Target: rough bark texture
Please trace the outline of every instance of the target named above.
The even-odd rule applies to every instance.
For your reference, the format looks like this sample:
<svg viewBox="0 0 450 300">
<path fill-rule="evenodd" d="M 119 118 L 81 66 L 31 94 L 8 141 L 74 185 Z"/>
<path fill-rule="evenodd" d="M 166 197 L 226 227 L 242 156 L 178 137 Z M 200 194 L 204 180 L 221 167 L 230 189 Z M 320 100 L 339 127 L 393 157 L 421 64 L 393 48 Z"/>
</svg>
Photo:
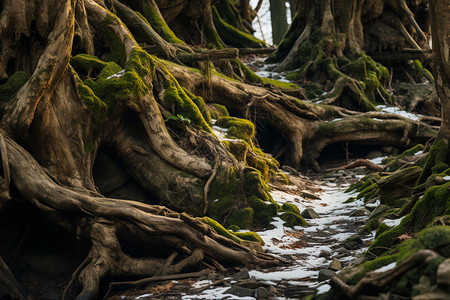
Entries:
<svg viewBox="0 0 450 300">
<path fill-rule="evenodd" d="M 215 60 L 226 51 L 203 51 L 201 47 L 220 49 L 226 45 L 264 47 L 264 43 L 253 38 L 247 22 L 254 17 L 246 0 L 236 7 L 233 1 L 217 1 L 243 20 L 236 24 L 210 1 L 140 1 L 49 0 L 45 1 L 2 1 L 0 15 L 0 81 L 0 148 L 3 174 L 0 180 L 0 254 L 0 278 L 13 288 L 0 292 L 24 299 L 28 296 L 24 288 L 39 299 L 95 299 L 103 293 L 100 282 L 173 274 L 212 265 L 222 271 L 224 264 L 239 265 L 256 264 L 261 266 L 280 263 L 281 259 L 262 253 L 257 234 L 231 234 L 220 225 L 238 225 L 243 228 L 263 228 L 277 215 L 279 207 L 272 199 L 265 182 L 277 173 L 278 162 L 258 149 L 256 140 L 264 130 L 274 131 L 280 138 L 277 142 L 265 141 L 274 156 L 297 168 L 303 160 L 318 171 L 317 159 L 324 148 L 335 143 L 346 142 L 407 147 L 430 138 L 435 132 L 432 126 L 398 117 L 370 112 L 363 115 L 350 110 L 298 100 L 299 90 L 275 81 L 258 77 L 237 59 Z M 228 128 L 232 139 L 221 143 L 212 132 L 211 114 L 215 114 L 218 124 Z M 331 20 L 331 6 L 323 2 L 325 20 Z M 351 87 L 352 79 L 344 77 L 342 89 Z M 235 115 L 230 117 L 217 104 L 225 105 Z M 354 20 L 351 14 L 340 26 L 345 27 Z M 303 3 L 309 13 L 316 14 L 313 7 Z M 332 30 L 324 20 L 323 31 Z"/>
</svg>

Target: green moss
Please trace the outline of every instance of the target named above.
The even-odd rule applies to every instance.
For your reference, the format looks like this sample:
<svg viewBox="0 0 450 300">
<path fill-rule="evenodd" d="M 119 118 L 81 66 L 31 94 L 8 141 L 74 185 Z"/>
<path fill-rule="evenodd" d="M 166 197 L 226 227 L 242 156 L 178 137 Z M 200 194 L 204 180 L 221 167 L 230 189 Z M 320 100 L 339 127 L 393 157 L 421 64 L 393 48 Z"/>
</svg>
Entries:
<svg viewBox="0 0 450 300">
<path fill-rule="evenodd" d="M 300 211 L 298 207 L 295 205 L 291 203 L 284 203 L 281 208 L 282 211 L 287 212 L 293 212 L 297 214 L 298 215 L 300 215 Z"/>
<path fill-rule="evenodd" d="M 380 179 L 380 176 L 376 173 L 370 173 L 362 178 L 357 182 L 354 184 L 353 184 L 345 191 L 346 193 L 354 191 L 356 192 L 360 192 L 362 191 L 373 184 Z"/>
<path fill-rule="evenodd" d="M 6 83 L 0 85 L 0 103 L 4 103 L 10 100 L 19 89 L 27 82 L 30 77 L 31 76 L 27 73 L 22 71 L 18 71 L 9 77 Z"/>
<path fill-rule="evenodd" d="M 218 120 L 219 119 L 222 117 L 228 117 L 229 115 L 229 113 L 226 107 L 226 106 L 218 104 L 217 104 L 214 103 L 208 106 L 209 108 L 210 114 L 212 119 Z"/>
<path fill-rule="evenodd" d="M 183 41 L 176 37 L 176 36 L 165 21 L 161 16 L 157 9 L 151 5 L 144 5 L 142 11 L 142 15 L 138 12 L 136 12 L 139 16 L 157 32 L 159 36 L 160 36 L 165 40 L 170 43 L 185 44 Z"/>
<path fill-rule="evenodd" d="M 380 223 L 378 219 L 379 218 L 372 218 L 374 219 L 370 219 L 366 225 L 360 230 L 360 233 L 366 234 L 370 233 L 375 230 L 379 227 Z"/>
<path fill-rule="evenodd" d="M 434 78 L 431 72 L 425 68 L 424 68 L 422 63 L 421 61 L 416 59 L 417 60 L 412 61 L 411 66 L 411 67 L 413 70 L 412 75 L 417 79 L 421 79 L 424 77 L 431 83 L 435 82 L 434 81 Z"/>
<path fill-rule="evenodd" d="M 106 67 L 107 63 L 94 56 L 86 54 L 79 54 L 71 58 L 70 63 L 75 70 L 76 70 L 78 74 L 83 73 L 87 74 L 89 72 L 93 70 L 100 71 Z"/>
<path fill-rule="evenodd" d="M 384 160 L 383 161 L 384 164 L 387 164 L 388 171 L 393 172 L 397 170 L 404 164 L 400 163 L 403 158 L 413 156 L 420 151 L 424 151 L 424 146 L 420 144 L 418 144 L 413 147 L 409 149 L 408 149 L 396 157 L 391 157 Z"/>
<path fill-rule="evenodd" d="M 236 225 L 241 228 L 248 228 L 252 227 L 254 219 L 255 214 L 252 208 L 248 207 L 245 208 L 236 210 L 232 212 L 227 220 L 227 224 L 232 224 Z"/>
<path fill-rule="evenodd" d="M 284 222 L 285 220 L 284 226 L 293 228 L 295 226 L 300 226 L 304 227 L 307 226 L 307 222 L 305 221 L 303 217 L 302 218 L 299 214 L 292 212 L 286 212 L 282 214 L 281 213 L 280 217 Z"/>
<path fill-rule="evenodd" d="M 392 227 L 390 227 L 384 223 L 380 223 L 377 229 L 375 234 L 375 238 L 382 234 L 383 233 L 391 228 Z"/>
<path fill-rule="evenodd" d="M 224 42 L 235 47 L 242 48 L 259 48 L 267 46 L 265 42 L 262 41 L 247 33 L 243 32 L 232 26 L 223 20 L 217 10 L 215 6 L 212 6 L 212 9 L 214 24 L 220 36 Z"/>
<path fill-rule="evenodd" d="M 251 145 L 253 145 L 252 140 L 254 136 L 255 132 L 255 127 L 253 123 L 245 119 L 241 119 L 233 117 L 223 117 L 217 120 L 216 124 L 221 127 L 228 128 L 227 137 L 241 139 L 245 141 Z"/>
<path fill-rule="evenodd" d="M 302 84 L 299 86 L 303 88 L 304 90 L 305 88 L 306 95 L 308 98 L 309 99 L 313 99 L 317 98 L 324 93 L 325 90 L 323 86 L 317 83 L 312 83 L 310 84 Z"/>
<path fill-rule="evenodd" d="M 201 113 L 200 109 L 181 87 L 177 81 L 173 78 L 170 78 L 165 81 L 165 87 L 164 100 L 168 107 L 175 107 L 175 115 L 180 115 L 187 119 L 189 119 L 194 126 L 207 132 L 212 132 L 207 122 Z M 205 103 L 202 100 L 201 105 Z M 199 99 L 196 100 L 200 103 Z"/>
<path fill-rule="evenodd" d="M 250 148 L 250 146 L 247 142 L 240 140 L 233 141 L 235 140 L 231 141 L 222 141 L 222 143 L 226 145 L 230 153 L 235 157 L 237 161 L 241 161 L 247 164 L 247 154 Z"/>
<path fill-rule="evenodd" d="M 357 199 L 365 198 L 363 199 L 368 200 L 370 199 L 378 193 L 379 189 L 377 184 L 376 183 L 372 183 L 374 184 L 371 184 L 365 188 L 357 195 Z"/>
<path fill-rule="evenodd" d="M 269 192 L 269 188 L 262 178 L 262 176 L 260 172 L 253 168 L 247 168 L 244 170 L 245 182 L 245 191 L 251 191 L 251 193 L 264 201 L 270 202 L 276 204 L 273 200 Z"/>
<path fill-rule="evenodd" d="M 289 90 L 298 89 L 298 87 L 295 83 L 284 82 L 268 78 L 262 77 L 259 76 L 252 71 L 244 64 L 239 60 L 235 60 L 231 61 L 236 64 L 239 69 L 243 72 L 245 80 L 252 83 L 257 83 L 269 85 L 270 84 L 274 86 L 278 87 L 282 89 Z"/>
<path fill-rule="evenodd" d="M 227 230 L 230 231 L 236 232 L 242 229 L 240 228 L 236 225 L 232 225 L 228 227 Z"/>
<path fill-rule="evenodd" d="M 276 172 L 274 178 L 275 181 L 281 184 L 286 185 L 290 185 L 290 181 L 287 175 L 283 173 L 279 172 Z"/>
<path fill-rule="evenodd" d="M 234 232 L 233 234 L 239 238 L 243 240 L 258 242 L 262 245 L 264 245 L 265 244 L 261 237 L 256 233 L 254 232 Z"/>
<path fill-rule="evenodd" d="M 197 106 L 201 113 L 204 119 L 208 124 L 210 126 L 212 126 L 211 115 L 210 110 L 206 104 L 203 98 L 195 95 L 186 89 L 184 87 L 183 89 L 187 95 L 191 98 L 195 105 Z"/>
<path fill-rule="evenodd" d="M 200 220 L 212 227 L 217 233 L 230 239 L 240 244 L 244 244 L 243 241 L 246 241 L 257 242 L 263 245 L 265 244 L 261 237 L 256 233 L 254 232 L 230 232 L 230 231 L 226 229 L 216 221 L 215 220 L 208 217 L 204 217 L 200 219 Z"/>
<path fill-rule="evenodd" d="M 235 28 L 236 28 L 242 31 L 247 31 L 243 24 L 243 22 L 239 10 L 237 9 L 233 0 L 223 0 L 216 3 L 215 4 L 216 9 L 220 12 L 220 15 L 223 19 L 226 22 Z"/>
<path fill-rule="evenodd" d="M 270 223 L 277 214 L 278 208 L 277 204 L 270 202 L 264 201 L 259 198 L 255 196 L 250 196 L 247 200 L 248 204 L 251 206 L 255 213 L 254 222 L 256 226 L 260 226 L 265 227 L 270 224 Z"/>
<path fill-rule="evenodd" d="M 106 104 L 99 98 L 95 94 L 87 85 L 84 85 L 80 78 L 76 75 L 77 81 L 77 89 L 78 93 L 86 106 L 91 113 L 92 119 L 97 123 L 101 123 L 105 118 L 107 114 L 108 108 Z"/>
<path fill-rule="evenodd" d="M 450 214 L 450 182 L 439 186 L 432 186 L 416 203 L 409 214 L 404 217 L 399 225 L 383 233 L 375 239 L 368 251 L 376 251 L 373 253 L 379 253 L 384 251 L 379 251 L 380 247 L 390 247 L 394 239 L 407 231 L 418 232 L 426 227 L 427 225 L 432 223 L 435 217 Z"/>
<path fill-rule="evenodd" d="M 106 45 L 110 47 L 111 51 L 107 60 L 115 61 L 121 66 L 125 66 L 126 60 L 126 54 L 125 47 L 123 42 L 114 31 L 110 27 L 111 24 L 122 23 L 123 26 L 125 26 L 113 13 L 107 12 L 107 16 L 97 24 L 96 24 L 101 36 L 102 36 L 104 41 Z"/>
<path fill-rule="evenodd" d="M 436 172 L 440 173 L 445 166 L 443 164 L 449 165 L 450 161 L 450 148 L 447 140 L 438 138 L 433 144 L 430 150 L 426 164 L 418 180 L 417 185 L 424 183 L 429 176 L 433 174 L 433 168 L 440 165 L 440 167 L 435 169 Z"/>
</svg>

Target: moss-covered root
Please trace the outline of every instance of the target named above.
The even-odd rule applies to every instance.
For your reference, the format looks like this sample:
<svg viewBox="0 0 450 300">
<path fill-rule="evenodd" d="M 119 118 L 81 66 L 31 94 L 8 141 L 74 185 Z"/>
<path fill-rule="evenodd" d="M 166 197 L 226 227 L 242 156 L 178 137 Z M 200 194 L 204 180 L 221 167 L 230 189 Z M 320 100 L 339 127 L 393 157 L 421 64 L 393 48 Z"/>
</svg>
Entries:
<svg viewBox="0 0 450 300">
<path fill-rule="evenodd" d="M 450 182 L 444 183 L 446 184 L 431 187 L 416 203 L 409 214 L 404 217 L 399 225 L 394 227 L 378 236 L 366 252 L 371 253 L 375 255 L 379 255 L 383 253 L 395 243 L 397 237 L 407 232 L 418 232 L 431 224 L 436 217 L 450 215 Z"/>
<path fill-rule="evenodd" d="M 381 280 L 386 280 L 383 284 L 378 286 L 378 292 L 389 290 L 395 290 L 398 295 L 408 298 L 428 292 L 420 288 L 419 283 L 427 279 L 429 288 L 437 283 L 437 270 L 439 266 L 446 258 L 450 257 L 450 227 L 444 226 L 435 226 L 421 231 L 416 237 L 397 245 L 384 254 L 359 266 L 342 271 L 338 276 L 338 280 L 333 281 L 333 286 L 337 287 L 338 291 L 333 289 L 326 299 L 342 299 L 331 294 L 341 291 L 348 296 L 349 291 L 357 292 L 362 294 L 365 290 L 360 288 L 367 283 L 369 278 Z M 385 272 L 370 273 L 382 267 L 394 263 L 396 267 Z M 347 290 L 342 288 L 347 286 Z M 371 289 L 372 293 L 376 291 Z"/>
<path fill-rule="evenodd" d="M 426 182 L 427 178 L 433 174 L 440 173 L 449 168 L 450 162 L 450 148 L 449 141 L 445 139 L 440 139 L 439 137 L 433 144 L 430 150 L 429 156 L 423 171 L 417 183 L 418 185 L 422 184 Z"/>
<path fill-rule="evenodd" d="M 240 48 L 260 48 L 265 47 L 268 45 L 262 41 L 247 33 L 243 32 L 224 21 L 217 10 L 215 6 L 213 6 L 212 9 L 214 24 L 222 40 L 226 43 L 232 46 Z"/>
<path fill-rule="evenodd" d="M 15 93 L 27 82 L 30 77 L 31 76 L 27 73 L 22 71 L 19 71 L 10 76 L 10 77 L 5 84 L 0 85 L 0 104 L 1 104 L 10 100 Z"/>
</svg>

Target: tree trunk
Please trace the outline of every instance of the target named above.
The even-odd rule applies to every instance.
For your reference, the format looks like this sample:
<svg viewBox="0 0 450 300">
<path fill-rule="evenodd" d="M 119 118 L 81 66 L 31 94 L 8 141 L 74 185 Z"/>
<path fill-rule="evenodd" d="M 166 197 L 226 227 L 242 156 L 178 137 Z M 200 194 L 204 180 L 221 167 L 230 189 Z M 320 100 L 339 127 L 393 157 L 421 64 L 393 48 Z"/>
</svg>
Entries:
<svg viewBox="0 0 450 300">
<path fill-rule="evenodd" d="M 242 228 L 264 228 L 278 215 L 278 205 L 270 196 L 266 182 L 276 174 L 279 164 L 256 147 L 257 132 L 269 128 L 278 132 L 279 141 L 265 141 L 278 147 L 280 159 L 297 168 L 302 161 L 318 170 L 317 158 L 327 145 L 344 142 L 405 147 L 430 138 L 435 128 L 396 116 L 373 113 L 362 114 L 342 108 L 304 102 L 286 93 L 299 95 L 299 90 L 275 81 L 258 77 L 237 59 L 215 61 L 219 53 L 236 57 L 236 51 L 203 50 L 197 47 L 223 48 L 231 39 L 229 33 L 245 33 L 238 42 L 248 47 L 250 41 L 260 47 L 266 46 L 239 29 L 231 29 L 211 1 L 100 1 L 3 1 L 0 13 L 1 60 L 0 65 L 0 148 L 3 174 L 0 180 L 0 218 L 6 225 L 0 227 L 0 236 L 5 243 L 0 246 L 0 276 L 15 286 L 10 297 L 27 297 L 20 284 L 32 294 L 54 299 L 96 299 L 101 295 L 100 282 L 179 273 L 186 269 L 213 265 L 222 270 L 221 263 L 240 265 L 254 264 L 262 266 L 281 263 L 281 259 L 262 253 L 257 234 L 228 232 L 222 225 L 238 225 Z M 232 140 L 221 143 L 212 132 L 211 114 L 215 114 L 218 123 L 228 127 Z M 359 90 L 350 77 L 342 76 L 335 90 Z M 230 118 L 216 103 L 225 104 L 236 115 Z M 362 60 L 375 70 L 385 70 L 362 55 Z M 301 2 L 310 15 L 316 14 L 311 3 Z M 330 61 L 328 66 L 330 74 L 341 75 Z M 45 274 L 47 267 L 54 272 L 49 281 Z M 42 271 L 43 260 L 52 262 Z M 140 45 L 159 56 L 149 55 Z M 255 125 L 238 117 L 254 120 Z M 328 4 L 327 17 L 331 16 Z"/>
<path fill-rule="evenodd" d="M 272 40 L 274 45 L 278 45 L 288 28 L 286 9 L 285 1 L 281 0 L 270 0 L 270 10 L 272 30 Z"/>
</svg>

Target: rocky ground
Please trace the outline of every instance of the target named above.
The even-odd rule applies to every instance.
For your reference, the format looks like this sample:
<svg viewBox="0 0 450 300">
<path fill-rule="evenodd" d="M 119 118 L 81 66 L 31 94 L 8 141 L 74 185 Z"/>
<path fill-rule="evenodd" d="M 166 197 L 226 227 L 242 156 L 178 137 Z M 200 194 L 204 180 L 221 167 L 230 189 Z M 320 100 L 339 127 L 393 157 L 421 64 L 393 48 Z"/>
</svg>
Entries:
<svg viewBox="0 0 450 300">
<path fill-rule="evenodd" d="M 257 269 L 236 268 L 223 273 L 212 271 L 197 272 L 196 270 L 186 278 L 168 278 L 162 277 L 152 282 L 140 282 L 134 285 L 124 284 L 111 287 L 107 299 L 267 299 L 298 299 L 317 291 L 324 292 L 330 289 L 327 280 L 342 269 L 352 264 L 360 264 L 363 260 L 362 255 L 373 238 L 373 233 L 360 234 L 360 230 L 367 222 L 378 203 L 364 203 L 353 198 L 354 194 L 344 192 L 346 188 L 371 171 L 361 168 L 342 170 L 321 174 L 310 174 L 306 177 L 286 167 L 283 168 L 291 181 L 291 185 L 271 184 L 272 196 L 279 204 L 290 203 L 297 206 L 308 223 L 307 227 L 284 228 L 281 218 L 275 218 L 272 229 L 258 232 L 265 242 L 264 251 L 283 257 L 287 263 L 270 269 Z M 373 160 L 378 163 L 382 160 Z"/>
</svg>

